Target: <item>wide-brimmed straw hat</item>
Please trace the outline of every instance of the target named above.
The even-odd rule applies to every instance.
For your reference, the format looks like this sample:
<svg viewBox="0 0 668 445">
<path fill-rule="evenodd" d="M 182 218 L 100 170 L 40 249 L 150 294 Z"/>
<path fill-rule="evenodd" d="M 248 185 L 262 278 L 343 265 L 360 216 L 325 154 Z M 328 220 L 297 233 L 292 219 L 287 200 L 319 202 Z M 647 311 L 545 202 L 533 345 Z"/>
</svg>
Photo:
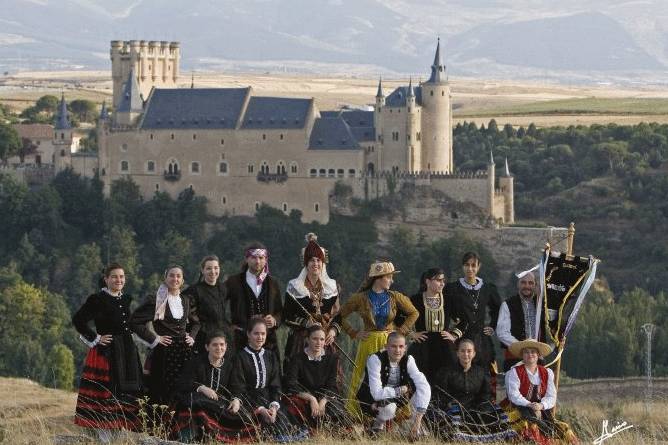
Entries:
<svg viewBox="0 0 668 445">
<path fill-rule="evenodd" d="M 371 264 L 368 275 L 369 279 L 370 278 L 392 274 L 400 272 L 399 270 L 395 270 L 394 265 L 390 262 L 386 262 L 378 261 Z"/>
<path fill-rule="evenodd" d="M 528 339 L 516 342 L 512 344 L 508 348 L 510 353 L 517 358 L 522 358 L 522 351 L 527 348 L 532 348 L 538 350 L 540 356 L 544 357 L 552 352 L 552 347 L 545 343 L 540 342 L 534 339 Z"/>
</svg>

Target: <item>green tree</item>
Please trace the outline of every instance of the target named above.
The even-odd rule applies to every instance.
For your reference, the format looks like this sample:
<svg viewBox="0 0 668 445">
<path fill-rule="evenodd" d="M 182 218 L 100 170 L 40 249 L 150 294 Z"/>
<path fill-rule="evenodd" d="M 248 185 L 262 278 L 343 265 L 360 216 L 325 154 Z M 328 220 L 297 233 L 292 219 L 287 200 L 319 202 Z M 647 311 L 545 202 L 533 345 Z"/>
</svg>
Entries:
<svg viewBox="0 0 668 445">
<path fill-rule="evenodd" d="M 74 254 L 71 265 L 70 279 L 67 285 L 67 297 L 70 308 L 74 309 L 79 307 L 88 295 L 94 293 L 99 289 L 98 282 L 103 266 L 100 247 L 95 243 L 81 245 Z"/>
<path fill-rule="evenodd" d="M 4 163 L 6 163 L 8 158 L 17 154 L 22 146 L 21 141 L 16 130 L 9 124 L 0 122 L 0 160 Z"/>
<path fill-rule="evenodd" d="M 66 346 L 62 344 L 58 344 L 52 348 L 48 355 L 48 361 L 53 378 L 54 386 L 59 389 L 68 390 L 72 390 L 74 381 L 75 374 L 74 357 L 72 351 Z"/>
<path fill-rule="evenodd" d="M 108 248 L 109 258 L 104 263 L 117 262 L 123 266 L 126 278 L 125 293 L 136 295 L 141 290 L 143 283 L 141 275 L 140 276 L 141 268 L 138 248 L 135 241 L 135 232 L 129 227 L 113 226 L 108 237 Z"/>
<path fill-rule="evenodd" d="M 89 100 L 83 99 L 77 99 L 72 101 L 71 101 L 68 107 L 71 112 L 76 116 L 79 121 L 84 122 L 94 122 L 96 118 L 97 112 L 96 110 L 97 108 L 95 103 Z"/>
<path fill-rule="evenodd" d="M 53 113 L 57 110 L 60 99 L 53 95 L 44 95 L 37 100 L 35 104 L 35 108 L 40 112 L 44 111 L 49 113 Z"/>
</svg>

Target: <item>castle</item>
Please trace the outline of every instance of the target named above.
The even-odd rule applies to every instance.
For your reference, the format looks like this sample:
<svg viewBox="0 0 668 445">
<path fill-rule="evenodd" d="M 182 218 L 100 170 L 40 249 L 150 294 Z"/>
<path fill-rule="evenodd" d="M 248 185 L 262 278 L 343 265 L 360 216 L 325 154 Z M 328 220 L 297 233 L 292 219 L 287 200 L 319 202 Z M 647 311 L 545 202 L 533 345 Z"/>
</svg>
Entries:
<svg viewBox="0 0 668 445">
<path fill-rule="evenodd" d="M 70 167 L 87 176 L 98 173 L 108 194 L 113 180 L 130 176 L 148 200 L 157 191 L 164 191 L 175 197 L 188 186 L 207 198 L 209 211 L 215 215 L 253 215 L 263 202 L 288 213 L 296 209 L 302 212 L 302 220 L 326 223 L 329 219 L 329 200 L 337 180 L 349 185 L 355 197 L 366 199 L 378 198 L 407 184 L 432 187 L 459 201 L 470 202 L 484 210 L 491 220 L 508 224 L 514 222 L 513 181 L 506 162 L 504 174 L 497 179 L 493 158 L 484 172 L 457 173 L 453 162 L 451 93 L 438 42 L 429 80 L 414 86 L 412 81 L 385 96 L 380 80 L 373 110 L 346 109 L 335 111 L 319 111 L 314 99 L 254 96 L 252 88 L 178 88 L 180 47 L 178 42 L 112 41 L 113 114 L 104 104 L 98 126 L 98 155 L 79 153 L 63 148 L 55 157 L 56 170 Z M 64 108 L 54 131 L 55 141 L 64 147 L 73 136 Z"/>
</svg>

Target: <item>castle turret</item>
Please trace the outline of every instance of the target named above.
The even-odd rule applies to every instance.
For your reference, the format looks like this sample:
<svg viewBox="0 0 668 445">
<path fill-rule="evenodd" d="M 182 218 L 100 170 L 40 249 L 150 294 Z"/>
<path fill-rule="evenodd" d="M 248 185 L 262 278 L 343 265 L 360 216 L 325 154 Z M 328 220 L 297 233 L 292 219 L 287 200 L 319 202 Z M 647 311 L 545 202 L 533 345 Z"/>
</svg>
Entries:
<svg viewBox="0 0 668 445">
<path fill-rule="evenodd" d="M 505 162 L 504 174 L 499 179 L 499 187 L 504 200 L 504 223 L 509 224 L 514 223 L 514 179 L 509 170 L 508 160 L 506 157 Z"/>
<path fill-rule="evenodd" d="M 131 70 L 123 89 L 121 100 L 114 114 L 114 120 L 116 125 L 123 126 L 129 126 L 133 125 L 136 119 L 143 111 L 143 102 L 134 70 Z"/>
<path fill-rule="evenodd" d="M 407 89 L 406 100 L 406 135 L 407 157 L 407 170 L 411 172 L 417 172 L 421 170 L 421 144 L 419 140 L 420 126 L 420 117 L 417 110 L 416 97 L 411 78 Z"/>
<path fill-rule="evenodd" d="M 77 148 L 73 142 L 73 129 L 69 119 L 69 115 L 66 102 L 63 94 L 60 101 L 54 121 L 54 137 L 53 141 L 54 151 L 54 163 L 57 171 L 61 171 L 71 164 L 71 158 L 72 150 Z"/>
<path fill-rule="evenodd" d="M 385 104 L 385 98 L 382 87 L 382 78 L 379 78 L 377 92 L 375 100 L 374 117 L 374 125 L 376 137 L 375 138 L 376 154 L 374 166 L 374 170 L 376 165 L 380 167 L 382 152 L 382 148 L 384 135 L 383 116 Z M 365 168 L 369 169 L 369 162 Z"/>
<path fill-rule="evenodd" d="M 490 157 L 487 169 L 488 179 L 487 185 L 488 205 L 488 211 L 490 216 L 494 217 L 495 213 L 494 209 L 495 199 L 495 192 L 496 190 L 495 185 L 496 181 L 495 168 L 495 163 L 492 150 L 490 153 Z"/>
<path fill-rule="evenodd" d="M 437 45 L 434 61 L 431 67 L 431 74 L 428 81 L 421 84 L 421 97 L 422 101 L 421 118 L 422 138 L 421 169 L 426 171 L 445 172 L 450 172 L 454 171 L 452 147 L 452 133 L 451 94 L 449 85 L 447 81 L 446 68 L 442 61 L 439 38 Z"/>
<path fill-rule="evenodd" d="M 107 100 L 103 101 L 100 113 L 99 120 L 103 122 L 109 119 L 109 113 L 106 105 L 106 101 Z"/>
</svg>

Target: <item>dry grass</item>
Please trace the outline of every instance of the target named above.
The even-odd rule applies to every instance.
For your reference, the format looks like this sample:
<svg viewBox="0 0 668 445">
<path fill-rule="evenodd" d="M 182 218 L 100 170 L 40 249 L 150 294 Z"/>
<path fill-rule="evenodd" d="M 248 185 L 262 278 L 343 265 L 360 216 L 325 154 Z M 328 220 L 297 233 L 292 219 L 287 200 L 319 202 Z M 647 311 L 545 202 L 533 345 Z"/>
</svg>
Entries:
<svg viewBox="0 0 668 445">
<path fill-rule="evenodd" d="M 74 393 L 45 388 L 26 379 L 0 378 L 0 443 L 21 445 L 33 445 L 51 443 L 54 436 L 83 437 L 85 431 L 72 423 L 76 397 Z M 581 399 L 561 404 L 559 408 L 559 416 L 568 421 L 577 432 L 582 443 L 588 443 L 601 434 L 601 425 L 604 420 L 610 420 L 610 428 L 624 420 L 635 427 L 604 442 L 610 445 L 633 444 L 668 444 L 668 400 L 664 399 L 657 400 L 649 406 L 649 416 L 645 403 L 628 399 L 617 399 L 614 392 L 602 392 L 598 399 Z M 402 435 L 389 435 L 374 441 L 364 439 L 356 440 L 335 440 L 341 443 L 369 444 L 405 442 Z M 142 435 L 133 434 L 119 438 L 114 444 L 136 444 L 146 437 Z M 325 444 L 333 442 L 331 437 L 320 436 L 310 439 L 308 443 Z M 442 443 L 432 439 L 426 439 L 420 443 L 431 444 Z M 92 440 L 76 443 L 96 443 Z M 639 394 L 637 399 L 641 399 L 643 394 Z"/>
<path fill-rule="evenodd" d="M 534 122 L 540 126 L 603 123 L 634 124 L 643 121 L 668 122 L 668 92 L 657 88 L 628 89 L 611 87 L 569 86 L 523 82 L 499 81 L 455 78 L 450 81 L 453 93 L 454 115 L 456 122 L 467 120 L 485 124 L 493 117 L 501 124 L 524 125 Z M 195 76 L 195 87 L 253 87 L 254 94 L 287 97 L 315 97 L 320 110 L 337 109 L 343 106 L 364 106 L 374 103 L 378 79 L 349 77 L 322 77 L 270 74 L 230 74 L 215 72 L 197 72 Z M 111 80 L 109 71 L 73 72 L 26 72 L 0 78 L 0 101 L 18 112 L 31 104 L 42 95 L 65 93 L 69 99 L 89 99 L 100 103 L 111 96 Z M 385 95 L 398 86 L 407 84 L 407 79 L 388 79 L 383 81 Z M 190 76 L 184 73 L 179 86 L 190 86 Z"/>
</svg>

